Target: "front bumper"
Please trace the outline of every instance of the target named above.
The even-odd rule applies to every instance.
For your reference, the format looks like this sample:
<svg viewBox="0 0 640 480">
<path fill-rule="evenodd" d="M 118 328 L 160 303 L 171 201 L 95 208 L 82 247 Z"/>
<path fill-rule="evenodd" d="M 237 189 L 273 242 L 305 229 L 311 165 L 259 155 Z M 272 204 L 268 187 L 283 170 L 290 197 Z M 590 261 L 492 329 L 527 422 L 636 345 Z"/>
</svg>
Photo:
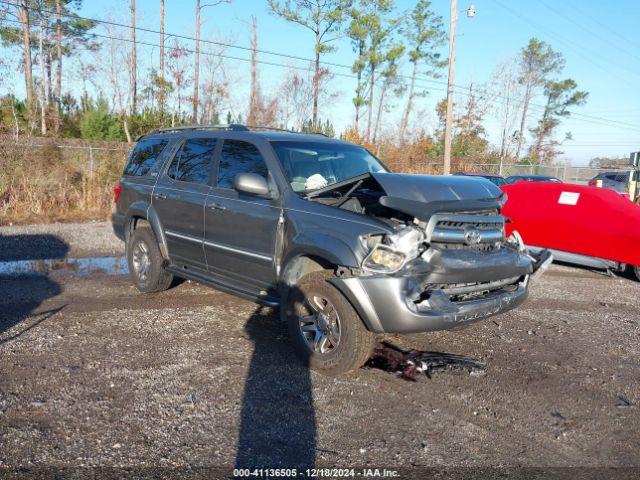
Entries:
<svg viewBox="0 0 640 480">
<path fill-rule="evenodd" d="M 531 257 L 525 256 L 527 268 L 523 271 L 517 268 L 509 273 L 505 278 L 512 277 L 515 272 L 519 279 L 512 284 L 509 290 L 503 289 L 492 292 L 480 298 L 466 301 L 452 301 L 443 291 L 433 291 L 427 300 L 416 303 L 411 298 L 411 292 L 415 287 L 416 277 L 411 275 L 338 278 L 330 280 L 352 303 L 370 330 L 377 333 L 416 333 L 459 328 L 490 316 L 508 311 L 520 305 L 527 298 L 530 279 L 548 266 L 552 259 L 550 253 L 545 251 L 532 261 Z M 467 282 L 480 281 L 473 279 L 474 268 L 467 272 Z M 429 275 L 418 280 L 429 282 Z M 481 267 L 477 273 L 482 276 Z M 442 278 L 438 272 L 437 278 Z"/>
</svg>

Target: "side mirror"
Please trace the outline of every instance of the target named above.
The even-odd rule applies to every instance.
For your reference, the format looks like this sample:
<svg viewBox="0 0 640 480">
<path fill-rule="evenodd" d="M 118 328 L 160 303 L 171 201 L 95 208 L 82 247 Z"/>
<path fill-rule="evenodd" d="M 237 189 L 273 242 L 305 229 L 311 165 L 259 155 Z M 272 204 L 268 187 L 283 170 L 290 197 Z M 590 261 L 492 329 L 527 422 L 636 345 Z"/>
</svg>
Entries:
<svg viewBox="0 0 640 480">
<path fill-rule="evenodd" d="M 239 173 L 234 179 L 233 185 L 235 190 L 245 193 L 255 195 L 268 195 L 270 192 L 267 181 L 263 176 L 255 173 Z"/>
</svg>

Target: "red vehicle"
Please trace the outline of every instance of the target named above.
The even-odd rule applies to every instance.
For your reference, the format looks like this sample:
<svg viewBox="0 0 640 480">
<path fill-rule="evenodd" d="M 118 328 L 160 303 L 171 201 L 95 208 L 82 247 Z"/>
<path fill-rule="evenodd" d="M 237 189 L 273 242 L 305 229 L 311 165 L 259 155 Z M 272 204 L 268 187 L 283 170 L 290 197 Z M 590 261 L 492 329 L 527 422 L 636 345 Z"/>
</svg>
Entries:
<svg viewBox="0 0 640 480">
<path fill-rule="evenodd" d="M 618 193 L 607 189 L 561 183 L 541 182 L 520 182 L 501 187 L 508 197 L 502 213 L 508 218 L 507 231 L 508 236 L 515 230 L 520 234 L 525 244 L 534 251 L 544 248 L 551 250 L 555 260 L 610 270 L 624 270 L 627 266 L 632 268 L 636 278 L 640 279 L 640 206 L 630 201 Z"/>
</svg>

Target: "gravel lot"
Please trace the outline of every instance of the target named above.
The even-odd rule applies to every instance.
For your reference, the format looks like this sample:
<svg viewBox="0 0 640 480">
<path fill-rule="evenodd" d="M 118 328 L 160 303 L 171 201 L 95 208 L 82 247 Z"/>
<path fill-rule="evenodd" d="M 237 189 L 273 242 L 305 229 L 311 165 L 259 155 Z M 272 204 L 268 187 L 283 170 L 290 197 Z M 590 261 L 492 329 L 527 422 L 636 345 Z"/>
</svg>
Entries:
<svg viewBox="0 0 640 480">
<path fill-rule="evenodd" d="M 0 475 L 16 468 L 83 467 L 149 468 L 222 468 L 228 474 L 233 466 L 282 467 L 399 468 L 408 478 L 427 467 L 636 467 L 616 472 L 617 478 L 632 478 L 640 472 L 640 285 L 629 278 L 615 278 L 587 270 L 555 266 L 534 286 L 532 296 L 521 309 L 487 320 L 461 331 L 385 338 L 401 347 L 458 354 L 487 362 L 485 376 L 443 372 L 413 383 L 371 367 L 334 380 L 309 371 L 294 358 L 285 331 L 273 311 L 187 281 L 161 294 L 140 295 L 124 276 L 102 272 L 84 276 L 64 269 L 37 276 L 0 276 Z M 106 223 L 0 227 L 0 258 L 4 260 L 121 254 L 123 249 Z"/>
</svg>

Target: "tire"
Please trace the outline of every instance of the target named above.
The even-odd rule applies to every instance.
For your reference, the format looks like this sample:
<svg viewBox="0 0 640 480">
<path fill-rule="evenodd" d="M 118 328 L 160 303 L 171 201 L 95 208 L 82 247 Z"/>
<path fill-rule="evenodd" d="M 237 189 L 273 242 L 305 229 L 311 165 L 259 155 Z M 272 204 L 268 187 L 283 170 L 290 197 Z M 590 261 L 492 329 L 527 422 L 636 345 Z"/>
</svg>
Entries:
<svg viewBox="0 0 640 480">
<path fill-rule="evenodd" d="M 130 276 L 134 284 L 139 291 L 146 293 L 157 292 L 166 290 L 171 286 L 173 279 L 173 275 L 166 271 L 164 267 L 164 262 L 155 237 L 150 227 L 140 227 L 135 230 L 129 239 L 126 250 Z"/>
<path fill-rule="evenodd" d="M 639 281 L 640 281 L 640 266 L 633 266 L 631 268 L 636 280 Z"/>
<path fill-rule="evenodd" d="M 375 342 L 375 335 L 366 329 L 361 318 L 341 292 L 326 280 L 332 275 L 328 272 L 312 272 L 302 277 L 296 286 L 291 288 L 284 307 L 289 334 L 297 354 L 312 369 L 329 376 L 336 376 L 360 368 L 370 358 Z"/>
</svg>

